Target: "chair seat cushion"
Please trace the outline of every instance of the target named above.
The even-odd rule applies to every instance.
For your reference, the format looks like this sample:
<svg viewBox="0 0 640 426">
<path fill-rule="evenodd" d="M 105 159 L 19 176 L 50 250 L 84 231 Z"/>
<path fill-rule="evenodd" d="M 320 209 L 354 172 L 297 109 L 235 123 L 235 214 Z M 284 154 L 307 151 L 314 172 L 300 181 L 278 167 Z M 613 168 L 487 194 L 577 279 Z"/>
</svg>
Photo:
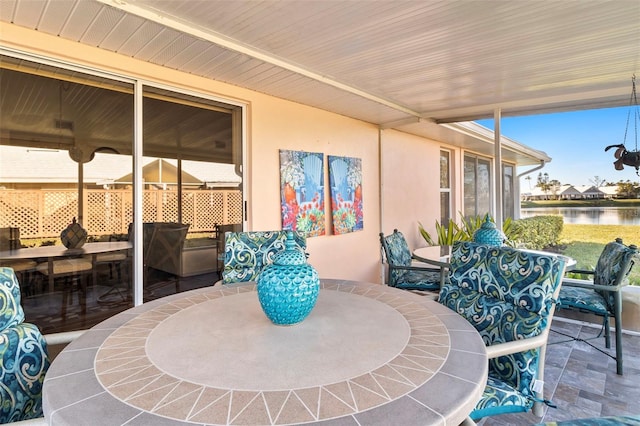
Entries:
<svg viewBox="0 0 640 426">
<path fill-rule="evenodd" d="M 53 261 L 53 275 L 61 275 L 74 274 L 80 272 L 92 271 L 92 265 L 91 261 L 83 258 L 77 258 L 75 259 L 65 259 Z M 47 276 L 49 275 L 48 262 L 45 262 L 38 265 L 36 269 L 43 274 Z"/>
<path fill-rule="evenodd" d="M 482 397 L 470 415 L 473 420 L 477 420 L 484 417 L 489 416 L 509 413 L 526 412 L 533 406 L 533 400 L 524 396 L 515 389 L 507 384 L 503 381 L 495 378 L 490 374 Z"/>
<path fill-rule="evenodd" d="M 440 288 L 440 272 L 435 271 L 415 270 L 396 270 L 395 273 L 394 286 L 401 289 L 420 289 L 435 290 Z"/>
<path fill-rule="evenodd" d="M 584 310 L 603 316 L 608 315 L 608 311 L 605 299 L 598 293 L 590 289 L 577 287 L 563 286 L 560 291 L 559 299 L 561 308 L 566 308 L 566 307 Z"/>
<path fill-rule="evenodd" d="M 9 260 L 0 262 L 0 266 L 12 268 L 16 272 L 23 272 L 31 270 L 35 268 L 37 264 L 35 261 L 27 259 L 20 259 L 16 260 Z"/>
<path fill-rule="evenodd" d="M 96 256 L 96 262 L 99 263 L 117 262 L 126 260 L 128 257 L 127 253 L 123 252 L 115 252 L 111 253 L 107 253 Z"/>
</svg>

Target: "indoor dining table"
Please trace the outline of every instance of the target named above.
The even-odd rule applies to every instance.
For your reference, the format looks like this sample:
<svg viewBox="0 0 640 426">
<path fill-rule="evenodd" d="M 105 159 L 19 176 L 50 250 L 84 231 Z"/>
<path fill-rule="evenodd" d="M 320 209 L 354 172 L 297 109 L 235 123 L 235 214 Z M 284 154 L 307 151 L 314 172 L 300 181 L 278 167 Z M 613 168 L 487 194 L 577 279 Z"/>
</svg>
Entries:
<svg viewBox="0 0 640 426">
<path fill-rule="evenodd" d="M 79 248 L 73 248 L 69 249 L 62 245 L 53 245 L 2 251 L 0 253 L 0 261 L 25 260 L 27 259 L 34 260 L 42 259 L 43 263 L 47 261 L 46 274 L 48 278 L 49 291 L 52 292 L 54 285 L 54 261 L 62 259 L 71 259 L 75 258 L 90 257 L 93 271 L 94 285 L 96 281 L 96 270 L 95 265 L 98 254 L 126 250 L 132 248 L 132 243 L 128 241 L 118 241 L 114 242 L 94 242 L 86 243 Z"/>
<path fill-rule="evenodd" d="M 276 425 L 306 424 L 339 425 L 459 425 L 472 411 L 486 384 L 488 365 L 485 346 L 479 334 L 464 318 L 427 297 L 379 284 L 322 278 L 317 304 L 306 320 L 291 326 L 276 326 L 261 311 L 255 283 L 220 284 L 173 295 L 131 308 L 99 324 L 68 345 L 54 360 L 46 376 L 43 393 L 44 414 L 50 425 Z"/>
</svg>

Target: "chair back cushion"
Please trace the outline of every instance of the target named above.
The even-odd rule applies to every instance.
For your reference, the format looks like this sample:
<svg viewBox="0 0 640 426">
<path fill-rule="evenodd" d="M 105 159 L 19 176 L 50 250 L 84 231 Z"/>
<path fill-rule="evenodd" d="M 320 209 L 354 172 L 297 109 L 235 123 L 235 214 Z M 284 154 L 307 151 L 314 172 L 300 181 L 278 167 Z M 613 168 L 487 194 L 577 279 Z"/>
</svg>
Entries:
<svg viewBox="0 0 640 426">
<path fill-rule="evenodd" d="M 594 273 L 594 284 L 601 285 L 615 286 L 626 281 L 633 265 L 633 259 L 637 252 L 636 247 L 628 247 L 620 241 L 614 241 L 607 244 L 603 250 L 598 260 Z M 613 301 L 614 297 L 613 293 L 600 290 L 596 290 L 608 303 L 610 309 L 613 305 Z"/>
<path fill-rule="evenodd" d="M 272 263 L 276 254 L 284 249 L 287 232 L 292 231 L 255 231 L 251 232 L 228 232 L 225 237 L 225 257 L 223 273 L 223 284 L 237 282 L 256 281 L 264 266 Z M 294 231 L 294 239 L 300 250 L 304 252 L 306 248 L 306 238 L 304 233 Z"/>
<path fill-rule="evenodd" d="M 411 266 L 411 252 L 404 236 L 400 231 L 394 230 L 394 232 L 386 237 L 381 235 L 381 241 L 388 263 L 395 266 Z"/>
<path fill-rule="evenodd" d="M 21 294 L 18 281 L 13 269 L 6 267 L 0 267 L 0 331 L 7 329 L 9 327 L 15 326 L 23 322 L 25 317 L 21 304 Z"/>
<path fill-rule="evenodd" d="M 486 246 L 471 242 L 458 242 L 453 245 L 449 280 L 440 291 L 439 301 L 465 318 L 478 330 L 487 346 L 539 335 L 548 325 L 564 270 L 564 262 L 556 256 L 527 252 L 505 247 Z M 530 386 L 537 375 L 539 348 L 515 354 L 503 356 L 490 360 L 489 365 L 490 376 L 505 382 L 526 396 L 534 395 Z"/>
<path fill-rule="evenodd" d="M 50 364 L 46 343 L 38 328 L 34 324 L 24 323 L 24 313 L 20 304 L 20 290 L 18 281 L 12 269 L 0 266 L 0 419 L 0 423 L 8 423 L 31 419 L 42 416 L 42 388 L 45 374 Z"/>
</svg>

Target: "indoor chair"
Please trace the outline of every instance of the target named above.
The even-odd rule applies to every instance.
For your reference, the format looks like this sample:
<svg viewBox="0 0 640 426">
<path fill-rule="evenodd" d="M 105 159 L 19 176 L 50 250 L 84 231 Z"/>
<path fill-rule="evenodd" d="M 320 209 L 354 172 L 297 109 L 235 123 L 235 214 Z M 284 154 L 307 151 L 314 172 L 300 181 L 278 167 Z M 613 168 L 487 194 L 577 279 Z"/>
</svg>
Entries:
<svg viewBox="0 0 640 426">
<path fill-rule="evenodd" d="M 423 261 L 419 261 L 412 255 L 405 238 L 401 232 L 396 229 L 391 235 L 386 236 L 382 233 L 379 233 L 382 250 L 382 258 L 387 264 L 387 279 L 386 281 L 389 286 L 407 290 L 421 290 L 438 292 L 444 283 L 446 277 L 444 268 L 433 266 L 427 267 Z"/>
<path fill-rule="evenodd" d="M 228 232 L 235 232 L 241 229 L 241 224 L 224 224 L 220 225 L 216 224 L 215 229 L 216 244 L 217 256 L 217 260 L 216 271 L 219 277 L 221 276 L 221 273 L 224 266 L 225 254 L 225 237 Z"/>
<path fill-rule="evenodd" d="M 287 232 L 293 232 L 295 241 L 299 249 L 304 252 L 306 248 L 306 237 L 304 233 L 295 231 L 254 231 L 252 232 L 227 232 L 225 238 L 225 260 L 222 275 L 222 283 L 227 284 L 237 282 L 256 281 L 264 266 L 272 263 L 275 256 L 278 252 L 284 250 Z"/>
<path fill-rule="evenodd" d="M 455 242 L 452 251 L 449 278 L 440 291 L 439 302 L 462 316 L 476 328 L 486 345 L 489 360 L 488 379 L 483 395 L 470 415 L 472 420 L 499 414 L 533 411 L 535 415 L 542 416 L 543 403 L 551 404 L 543 399 L 544 358 L 549 329 L 565 267 L 564 260 L 556 256 L 517 250 L 512 248 L 483 245 L 472 242 Z"/>
<path fill-rule="evenodd" d="M 0 266 L 11 267 L 18 278 L 22 283 L 21 288 L 25 296 L 29 296 L 35 293 L 35 286 L 33 273 L 38 263 L 31 259 L 16 259 L 12 260 L 0 260 Z M 0 251 L 10 251 L 22 248 L 22 244 L 20 238 L 20 228 L 16 227 L 5 227 L 0 229 Z"/>
<path fill-rule="evenodd" d="M 91 260 L 83 257 L 71 257 L 67 258 L 53 260 L 51 259 L 40 263 L 36 266 L 36 270 L 48 281 L 50 278 L 61 287 L 62 292 L 61 313 L 61 318 L 66 319 L 67 305 L 73 302 L 73 296 L 74 290 L 78 295 L 78 300 L 80 307 L 80 314 L 86 315 L 86 301 L 88 284 L 91 278 L 93 266 Z M 95 289 L 95 283 L 92 283 Z"/>
<path fill-rule="evenodd" d="M 153 291 L 159 287 L 152 289 L 147 286 L 150 278 L 151 269 L 164 272 L 173 276 L 176 294 L 180 291 L 180 277 L 182 273 L 182 253 L 184 244 L 190 225 L 170 222 L 154 222 L 153 229 L 148 245 L 144 254 L 144 288 L 150 296 L 153 296 Z M 146 237 L 144 230 L 145 226 L 143 226 L 143 239 Z M 168 283 L 163 281 L 161 287 Z"/>
<path fill-rule="evenodd" d="M 585 279 L 563 278 L 559 299 L 561 310 L 568 309 L 584 313 L 592 314 L 603 318 L 603 324 L 605 343 L 607 349 L 611 348 L 610 335 L 610 318 L 614 319 L 615 327 L 616 355 L 614 356 L 592 345 L 587 341 L 591 339 L 572 338 L 572 340 L 582 341 L 610 357 L 616 360 L 617 374 L 623 375 L 622 326 L 622 287 L 628 284 L 628 277 L 635 260 L 638 260 L 638 251 L 635 245 L 626 246 L 619 238 L 604 247 L 594 270 L 572 270 L 570 274 L 583 274 L 593 276 L 590 280 Z M 602 333 L 595 337 L 601 337 Z M 566 334 L 555 331 L 560 334 Z"/>
<path fill-rule="evenodd" d="M 16 276 L 13 270 L 7 267 L 0 267 L 0 423 L 8 423 L 37 418 L 42 416 L 42 388 L 45 374 L 50 364 L 46 343 L 38 328 L 32 324 L 24 322 L 24 312 L 21 305 L 20 287 Z"/>
<path fill-rule="evenodd" d="M 103 265 L 107 265 L 109 277 L 109 282 L 100 282 L 100 285 L 109 287 L 106 291 L 97 297 L 97 302 L 113 301 L 110 296 L 116 296 L 124 302 L 130 299 L 131 263 L 131 254 L 129 249 L 117 251 L 97 254 L 94 258 L 94 268 L 98 269 Z M 120 234 L 113 234 L 108 237 L 108 242 L 121 241 L 131 241 L 131 228 L 127 237 Z M 97 281 L 94 286 L 98 285 Z"/>
</svg>

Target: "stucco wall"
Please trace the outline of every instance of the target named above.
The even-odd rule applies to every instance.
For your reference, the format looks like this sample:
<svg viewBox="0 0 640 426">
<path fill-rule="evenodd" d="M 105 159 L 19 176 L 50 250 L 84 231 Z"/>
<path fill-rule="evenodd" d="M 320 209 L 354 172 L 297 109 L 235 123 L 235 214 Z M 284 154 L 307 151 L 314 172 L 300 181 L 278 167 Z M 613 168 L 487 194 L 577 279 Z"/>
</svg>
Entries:
<svg viewBox="0 0 640 426">
<path fill-rule="evenodd" d="M 215 81 L 194 76 L 83 45 L 0 22 L 2 45 L 20 50 L 137 78 L 148 80 L 241 102 L 247 104 L 247 136 L 245 174 L 249 210 L 247 230 L 280 229 L 279 182 L 279 149 L 291 149 L 325 153 L 325 171 L 327 155 L 340 155 L 362 158 L 363 172 L 364 230 L 346 235 L 329 235 L 310 238 L 308 244 L 310 260 L 322 277 L 351 279 L 379 282 L 381 277 L 379 240 L 380 224 L 386 234 L 397 228 L 405 232 L 412 248 L 424 245 L 416 227 L 419 220 L 432 231 L 435 220 L 439 217 L 439 143 L 391 130 L 383 131 L 380 146 L 378 127 L 371 124 Z M 381 220 L 380 197 L 379 150 L 382 154 L 384 173 L 383 221 Z M 327 228 L 330 234 L 330 211 L 326 210 Z M 330 197 L 326 191 L 326 207 L 330 206 Z"/>
<path fill-rule="evenodd" d="M 411 249 L 427 245 L 419 232 L 419 221 L 434 237 L 435 221 L 440 219 L 439 160 L 441 145 L 437 142 L 392 130 L 383 130 L 382 135 L 382 204 L 383 212 L 382 229 L 385 234 L 390 234 L 395 228 L 403 233 Z"/>
</svg>

